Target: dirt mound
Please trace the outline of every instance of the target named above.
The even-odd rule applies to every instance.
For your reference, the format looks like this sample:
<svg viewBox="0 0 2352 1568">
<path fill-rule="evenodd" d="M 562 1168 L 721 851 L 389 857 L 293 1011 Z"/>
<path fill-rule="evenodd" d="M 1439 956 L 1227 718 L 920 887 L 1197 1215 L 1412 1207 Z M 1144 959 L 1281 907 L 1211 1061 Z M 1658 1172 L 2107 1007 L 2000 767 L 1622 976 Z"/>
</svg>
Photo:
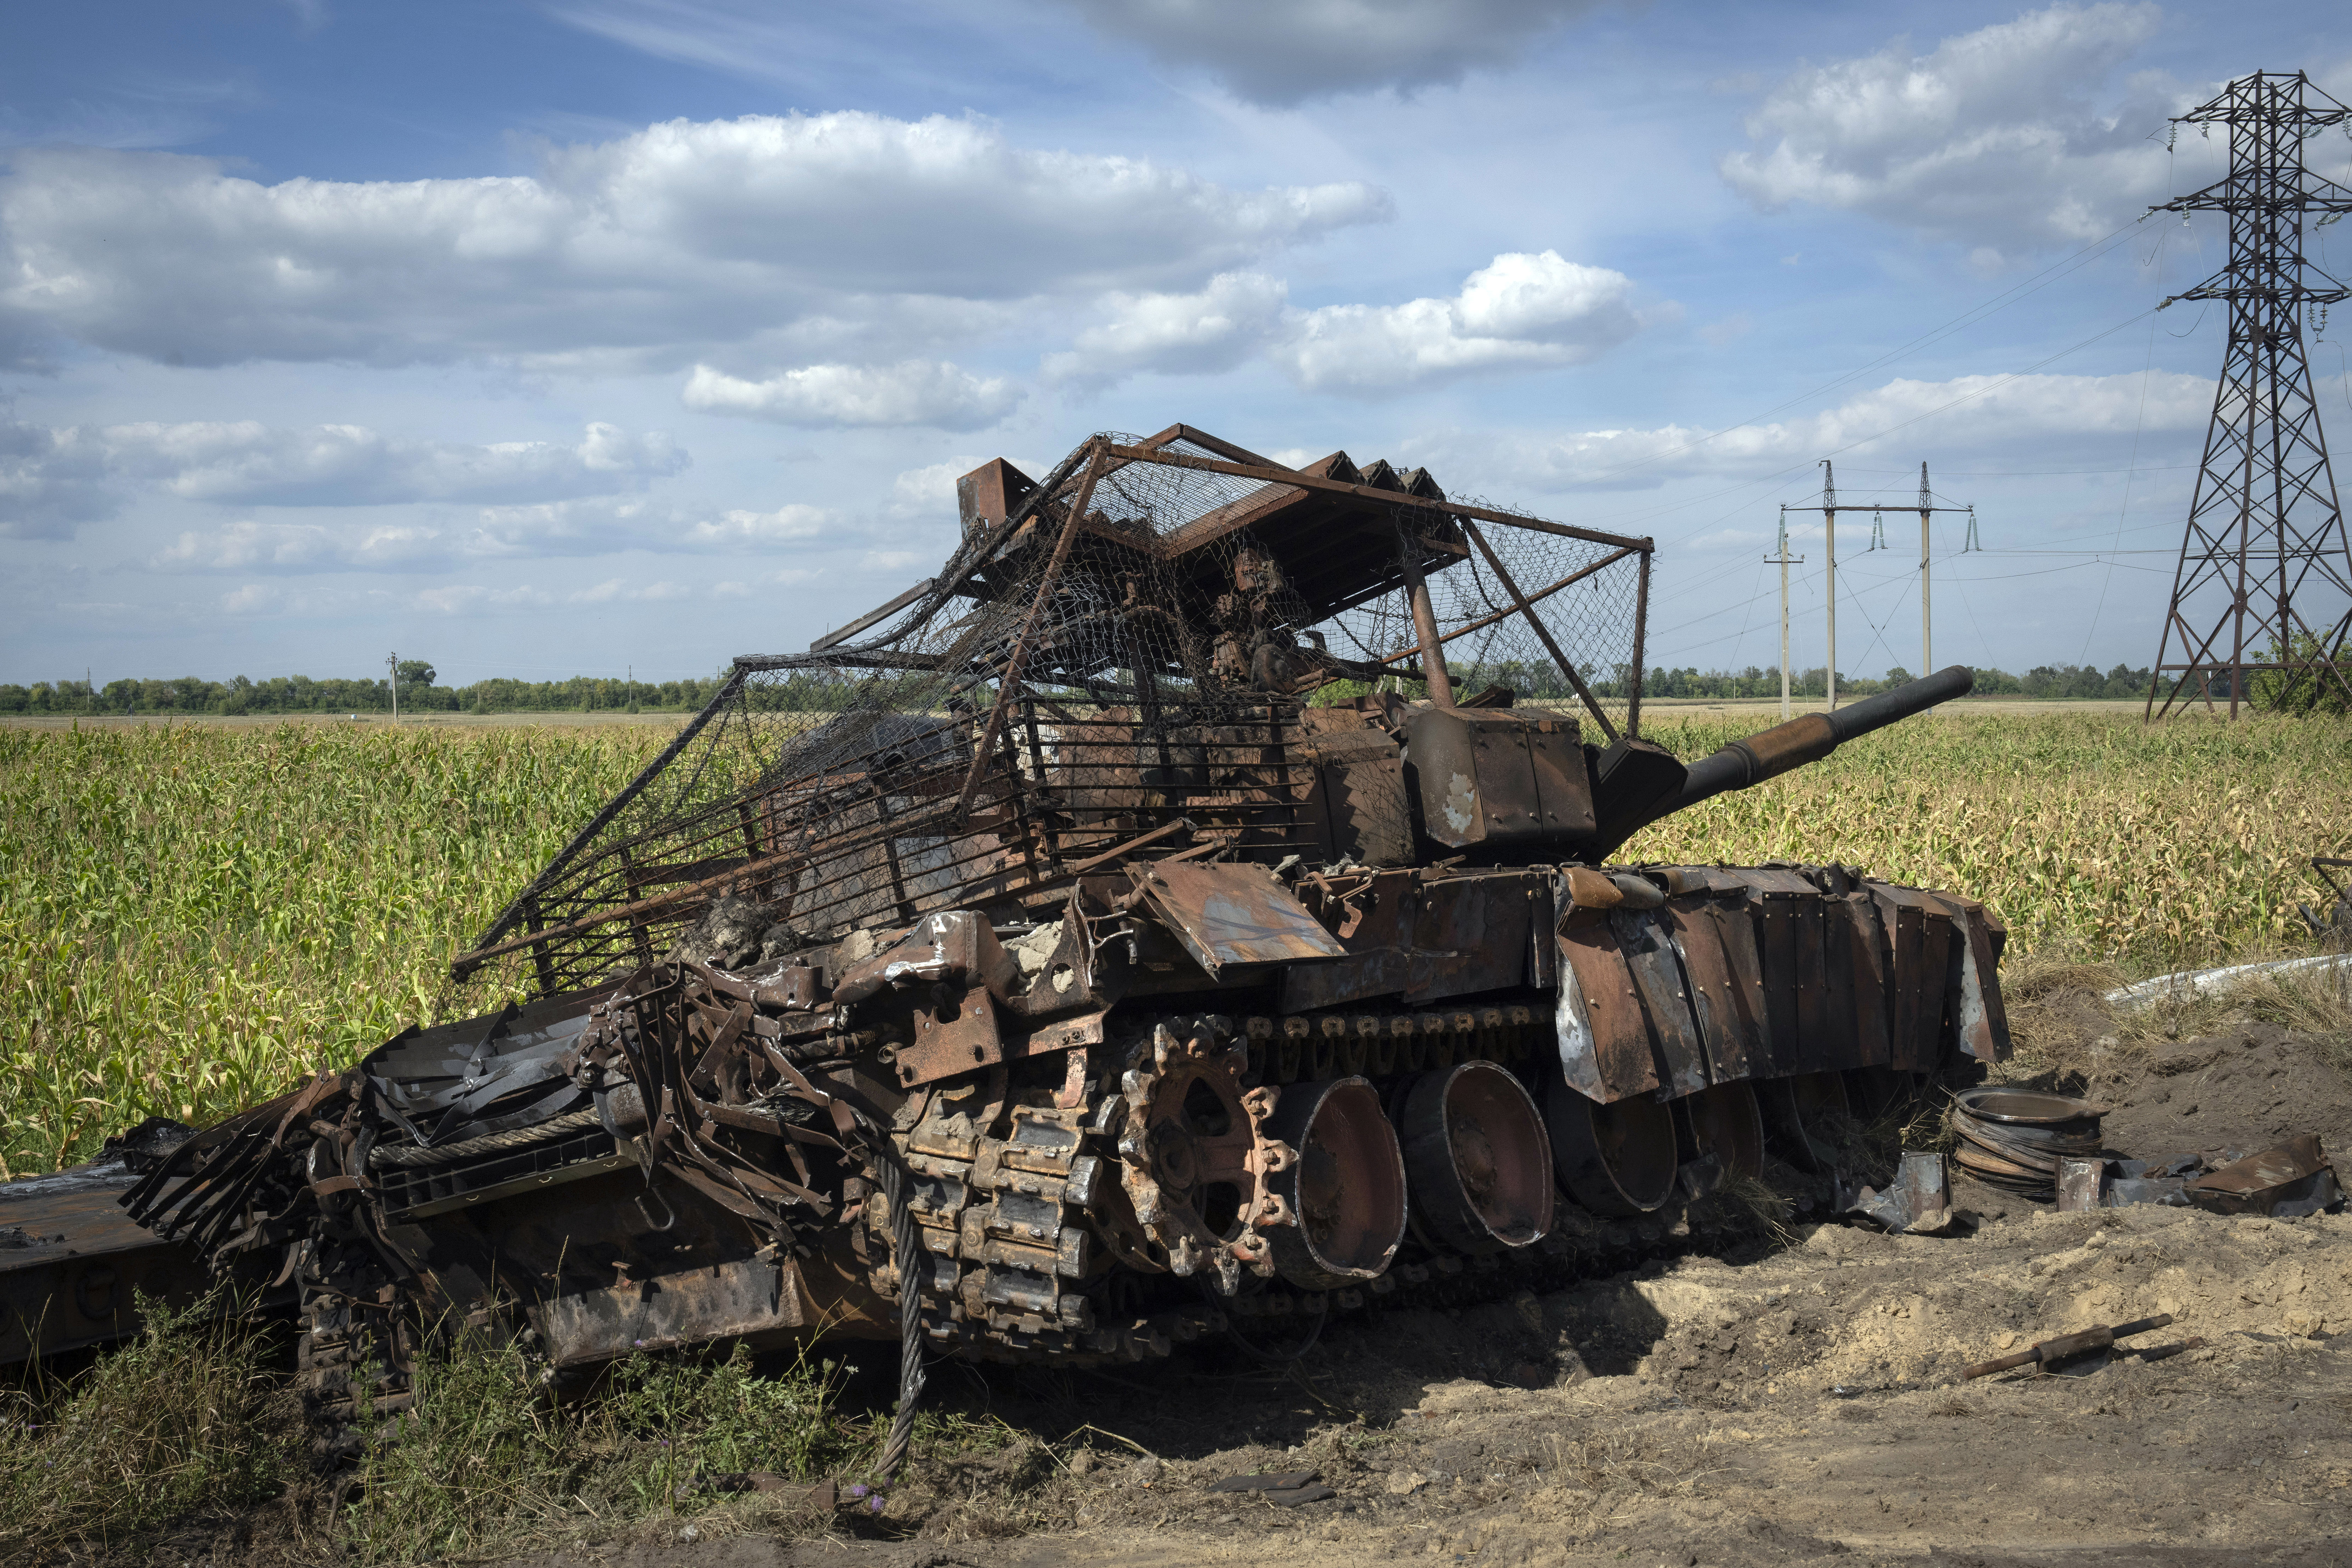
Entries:
<svg viewBox="0 0 2352 1568">
<path fill-rule="evenodd" d="M 2188 1041 L 2159 1041 L 2127 1054 L 2120 1046 L 2107 1047 L 2117 1059 L 2099 1065 L 2086 1080 L 2086 1091 L 2111 1108 L 2104 1126 L 2107 1142 L 2138 1156 L 2234 1147 L 2251 1152 L 2294 1133 L 2317 1131 L 2328 1151 L 2352 1155 L 2352 1085 L 2326 1060 L 2335 1043 L 2294 1035 L 2276 1025 L 2255 1022 Z"/>
</svg>

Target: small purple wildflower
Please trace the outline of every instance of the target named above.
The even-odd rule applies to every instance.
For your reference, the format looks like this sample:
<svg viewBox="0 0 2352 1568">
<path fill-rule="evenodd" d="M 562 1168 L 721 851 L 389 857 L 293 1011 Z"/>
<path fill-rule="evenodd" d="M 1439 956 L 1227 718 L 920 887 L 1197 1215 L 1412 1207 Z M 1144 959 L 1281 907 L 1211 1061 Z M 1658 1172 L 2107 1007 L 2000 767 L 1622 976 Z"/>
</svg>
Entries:
<svg viewBox="0 0 2352 1568">
<path fill-rule="evenodd" d="M 880 1513 L 884 1507 L 884 1499 L 878 1494 L 870 1498 L 868 1501 L 868 1511 L 877 1514 Z"/>
<path fill-rule="evenodd" d="M 847 1489 L 846 1495 L 852 1500 L 861 1500 L 869 1495 L 869 1488 L 862 1484 L 853 1484 Z"/>
</svg>

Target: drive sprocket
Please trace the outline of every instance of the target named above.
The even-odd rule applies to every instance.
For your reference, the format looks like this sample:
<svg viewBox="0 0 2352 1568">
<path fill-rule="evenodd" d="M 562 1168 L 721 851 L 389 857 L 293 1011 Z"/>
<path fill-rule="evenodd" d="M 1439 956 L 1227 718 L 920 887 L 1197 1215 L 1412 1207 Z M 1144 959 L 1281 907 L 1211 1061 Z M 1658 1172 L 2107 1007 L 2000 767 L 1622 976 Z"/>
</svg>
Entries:
<svg viewBox="0 0 2352 1568">
<path fill-rule="evenodd" d="M 1118 1145 L 1122 1189 L 1146 1235 L 1162 1250 L 1169 1271 L 1185 1277 L 1209 1268 L 1223 1294 L 1233 1295 L 1244 1266 L 1263 1276 L 1274 1272 L 1265 1230 L 1297 1223 L 1287 1203 L 1269 1189 L 1268 1179 L 1296 1162 L 1296 1151 L 1263 1131 L 1281 1092 L 1272 1086 L 1244 1089 L 1247 1054 L 1234 1045 L 1229 1021 L 1214 1016 L 1161 1021 L 1122 1078 L 1123 1112 Z"/>
</svg>

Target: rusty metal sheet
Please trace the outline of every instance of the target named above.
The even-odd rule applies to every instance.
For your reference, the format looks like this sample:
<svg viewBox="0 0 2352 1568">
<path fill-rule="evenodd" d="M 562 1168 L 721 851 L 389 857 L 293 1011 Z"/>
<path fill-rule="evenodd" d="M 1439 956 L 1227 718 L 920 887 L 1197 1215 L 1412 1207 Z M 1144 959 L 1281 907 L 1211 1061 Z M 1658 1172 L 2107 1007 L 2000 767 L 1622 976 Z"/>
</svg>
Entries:
<svg viewBox="0 0 2352 1568">
<path fill-rule="evenodd" d="M 804 1295 L 793 1263 L 753 1257 L 655 1277 L 641 1281 L 553 1297 L 530 1311 L 556 1365 L 567 1365 L 629 1354 L 635 1349 L 657 1350 L 805 1325 Z"/>
<path fill-rule="evenodd" d="M 202 1294 L 208 1279 L 200 1253 L 186 1242 L 163 1240 L 129 1217 L 117 1200 L 138 1179 L 118 1157 L 0 1184 L 0 1226 L 17 1234 L 0 1248 L 0 1365 L 109 1342 L 139 1331 L 142 1321 L 134 1307 L 133 1290 L 184 1309 Z"/>
<path fill-rule="evenodd" d="M 1957 921 L 1933 907 L 1923 910 L 1922 996 L 1917 1035 L 1908 1064 L 1890 1056 L 1890 1064 L 1901 1070 L 1933 1072 L 1950 1056 L 1951 1020 L 1956 1014 L 1964 937 Z"/>
<path fill-rule="evenodd" d="M 2270 1149 L 2221 1166 L 2187 1184 L 2186 1194 L 2191 1204 L 2224 1214 L 2273 1214 L 2284 1204 L 2294 1205 L 2298 1213 L 2307 1213 L 2331 1200 L 2335 1192 L 2333 1167 L 2315 1133 L 2304 1133 Z"/>
<path fill-rule="evenodd" d="M 973 985 L 957 1001 L 943 1002 L 931 1008 L 918 1006 L 913 1010 L 916 1040 L 897 1049 L 896 1069 L 901 1087 L 910 1088 L 1002 1061 L 1005 1055 L 992 997 L 984 985 Z"/>
<path fill-rule="evenodd" d="M 1891 925 L 1893 1001 L 1889 1065 L 1897 1071 L 1934 1071 L 1942 1056 L 1942 1026 L 1951 952 L 1952 921 L 1921 901 L 1893 901 Z"/>
<path fill-rule="evenodd" d="M 1955 925 L 1954 941 L 1958 957 L 1954 988 L 1947 1002 L 1948 1021 L 1954 1032 L 1956 1048 L 1989 1064 L 2009 1058 L 2011 1041 L 1998 980 L 1991 924 L 1982 905 L 1957 896 L 1934 895 Z"/>
<path fill-rule="evenodd" d="M 1884 1066 L 1891 1057 L 1891 1026 L 1888 1007 L 1887 966 L 1883 931 L 1874 900 L 1865 893 L 1851 893 L 1836 900 L 1830 914 L 1833 932 L 1842 920 L 1844 928 L 1847 952 L 1846 988 L 1839 993 L 1852 1008 L 1857 1067 Z"/>
<path fill-rule="evenodd" d="M 1316 770 L 1333 860 L 1351 858 L 1364 866 L 1384 867 L 1409 865 L 1414 858 L 1410 807 L 1402 760 L 1393 755 L 1327 762 Z"/>
<path fill-rule="evenodd" d="M 2060 1212 L 2087 1212 L 2103 1206 L 2102 1190 L 2105 1169 L 2104 1159 L 2069 1156 L 2058 1160 L 2055 1185 L 2056 1194 L 2055 1207 Z"/>
<path fill-rule="evenodd" d="M 1527 955 L 1539 878 L 1537 873 L 1501 873 L 1442 879 L 1423 883 L 1407 966 L 1406 1004 L 1414 1005 L 1475 992 L 1515 987 L 1527 984 Z"/>
<path fill-rule="evenodd" d="M 1346 956 L 1347 951 L 1266 869 L 1248 864 L 1207 865 L 1162 861 L 1134 868 L 1129 873 L 1150 907 L 1176 934 L 1189 954 L 1214 979 L 1228 966 L 1307 963 Z"/>
<path fill-rule="evenodd" d="M 1539 990 L 1551 990 L 1559 985 L 1559 953 L 1555 932 L 1561 904 L 1561 889 L 1553 875 L 1536 876 L 1529 908 L 1528 985 Z"/>
<path fill-rule="evenodd" d="M 1332 931 L 1346 956 L 1335 961 L 1285 969 L 1279 1006 L 1285 1014 L 1314 1010 L 1370 997 L 1401 994 L 1408 984 L 1408 960 L 1421 894 L 1419 879 L 1409 870 L 1384 871 L 1361 879 L 1335 879 L 1337 910 L 1327 909 L 1326 920 L 1337 919 Z"/>
<path fill-rule="evenodd" d="M 1829 1070 L 1841 1067 L 1832 1023 L 1840 1000 L 1831 992 L 1827 961 L 1826 902 L 1817 891 L 1799 895 L 1768 898 L 1767 903 L 1788 903 L 1793 934 L 1792 953 L 1797 1040 L 1797 1071 L 1805 1072 Z"/>
<path fill-rule="evenodd" d="M 1706 1048 L 1709 1080 L 1715 1083 L 1750 1078 L 1769 1072 L 1769 1041 L 1766 1031 L 1760 980 L 1757 976 L 1752 925 L 1746 914 L 1709 898 L 1691 898 L 1671 901 L 1664 916 L 1689 986 L 1692 1004 Z"/>
<path fill-rule="evenodd" d="M 1801 896 L 1819 896 L 1821 889 L 1813 881 L 1797 871 L 1784 868 L 1731 868 L 1730 874 L 1753 893 L 1766 895 Z"/>
<path fill-rule="evenodd" d="M 1751 919 L 1756 929 L 1768 1034 L 1771 1047 L 1772 1077 L 1789 1076 L 1801 1072 L 1798 1009 L 1798 973 L 1796 921 L 1791 900 L 1782 898 L 1750 899 Z"/>
<path fill-rule="evenodd" d="M 1577 923 L 1559 935 L 1559 951 L 1564 963 L 1556 1024 L 1559 1059 L 1568 1082 L 1591 1100 L 1603 1103 L 1656 1090 L 1661 1083 L 1647 1023 L 1634 983 L 1612 927 L 1604 919 Z"/>
<path fill-rule="evenodd" d="M 1920 1017 L 1932 1006 L 1940 1007 L 1941 975 L 1935 975 L 1936 1003 L 1927 1001 L 1928 979 L 1925 959 L 1925 912 L 1916 904 L 1880 899 L 1880 912 L 1889 946 L 1890 1067 L 1907 1071 L 1920 1054 L 1918 1043 L 1923 1028 Z M 1932 1021 L 1924 1026 L 1932 1031 Z"/>
<path fill-rule="evenodd" d="M 1748 894 L 1751 890 L 1745 873 L 1736 868 L 1716 866 L 1644 866 L 1639 869 L 1656 873 L 1664 879 L 1670 894 L 1675 896 L 1701 893 L 1710 893 L 1727 900 L 1737 900 Z"/>
<path fill-rule="evenodd" d="M 1662 1076 L 1675 1095 L 1689 1093 L 1707 1086 L 1706 1055 L 1679 963 L 1667 932 L 1653 912 L 1620 910 L 1608 915 L 1650 1021 L 1660 1060 Z"/>
<path fill-rule="evenodd" d="M 1589 767 L 1579 742 L 1580 728 L 1575 721 L 1538 721 L 1531 718 L 1524 733 L 1538 788 L 1543 828 L 1548 835 L 1591 834 L 1595 826 Z"/>
<path fill-rule="evenodd" d="M 1929 1067 L 1942 1060 L 1948 1049 L 1966 1052 L 1988 1062 L 2006 1059 L 2011 1047 L 1998 981 L 1997 965 L 2003 929 L 1980 903 L 1953 895 L 1871 881 L 1867 889 L 1881 906 L 1883 921 L 1891 939 L 1900 939 L 1894 910 L 1916 910 L 1922 922 L 1922 941 L 1935 940 L 1929 928 L 1941 927 L 1945 937 L 1941 1000 L 1922 999 L 1922 1010 L 1936 1015 L 1923 1026 L 1931 1040 L 1912 1046 L 1914 1058 L 1925 1057 Z M 1904 1031 L 1899 1023 L 1894 1033 L 1899 1051 Z M 1923 954 L 1922 961 L 1934 968 L 1934 954 Z M 1923 975 L 1922 985 L 1937 984 Z"/>
<path fill-rule="evenodd" d="M 1858 1004 L 1862 973 L 1858 973 L 1850 918 L 1842 899 L 1830 898 L 1822 904 L 1822 958 L 1825 987 L 1822 1012 L 1823 1050 L 1830 1065 L 1839 1069 L 1864 1065 L 1865 1047 L 1859 1026 Z"/>
</svg>

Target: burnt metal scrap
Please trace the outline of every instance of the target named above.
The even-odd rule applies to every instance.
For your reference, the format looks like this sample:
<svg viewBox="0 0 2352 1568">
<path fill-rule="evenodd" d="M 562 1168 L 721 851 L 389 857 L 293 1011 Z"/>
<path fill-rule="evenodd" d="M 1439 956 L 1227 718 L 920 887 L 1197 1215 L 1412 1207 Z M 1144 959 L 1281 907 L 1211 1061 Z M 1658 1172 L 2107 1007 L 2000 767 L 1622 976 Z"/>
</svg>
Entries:
<svg viewBox="0 0 2352 1568">
<path fill-rule="evenodd" d="M 2024 1350 L 1967 1367 L 1961 1374 L 1964 1381 L 2022 1368 L 2032 1368 L 2033 1374 L 2079 1374 L 2104 1366 L 2116 1342 L 2172 1325 L 2174 1319 L 2170 1313 L 2159 1313 L 2147 1318 L 2116 1325 L 2099 1325 L 2036 1343 Z M 2201 1338 L 2179 1343 L 2140 1350 L 2143 1360 L 2159 1360 L 2204 1344 Z"/>
<path fill-rule="evenodd" d="M 1611 863 L 1644 824 L 1828 755 L 1842 742 L 1967 691 L 1965 668 L 1760 733 L 1689 766 L 1639 736 L 1650 543 L 1449 499 L 1428 474 L 1333 457 L 1294 469 L 1181 425 L 1147 439 L 1096 436 L 1040 480 L 997 461 L 961 481 L 962 541 L 938 574 L 802 654 L 739 658 L 720 695 L 582 829 L 451 967 L 476 1016 L 404 1032 L 356 1063 L 188 1139 L 125 1195 L 143 1244 L 298 1297 L 306 1390 L 329 1426 L 404 1405 L 418 1333 L 460 1323 L 514 1337 L 557 1378 L 645 1348 L 831 1335 L 898 1340 L 909 1410 L 926 1358 L 1129 1363 L 1228 1331 L 1244 1354 L 1295 1355 L 1327 1318 L 1403 1289 L 1505 1293 L 1650 1246 L 1718 1180 L 1759 1174 L 1769 1150 L 1806 1172 L 1833 1167 L 1840 1123 L 2007 1051 L 1997 921 L 1968 897 L 1897 887 L 1840 866 L 1670 867 Z"/>
</svg>

